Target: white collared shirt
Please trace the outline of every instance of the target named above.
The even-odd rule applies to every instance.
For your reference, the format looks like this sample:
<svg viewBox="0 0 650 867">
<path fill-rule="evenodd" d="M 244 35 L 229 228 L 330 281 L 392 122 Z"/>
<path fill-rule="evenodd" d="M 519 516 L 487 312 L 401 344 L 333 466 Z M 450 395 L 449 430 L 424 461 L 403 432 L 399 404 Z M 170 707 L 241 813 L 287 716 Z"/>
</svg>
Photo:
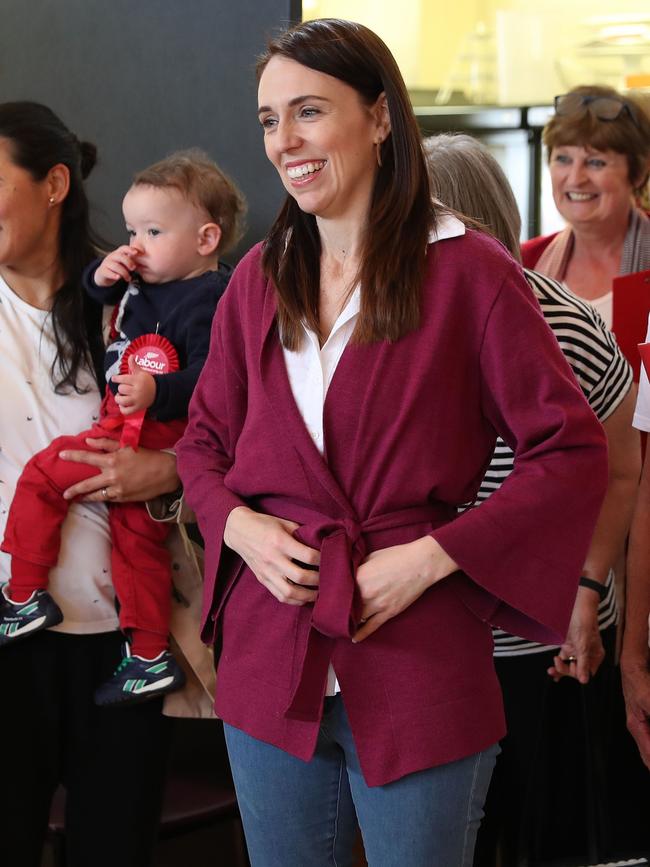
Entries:
<svg viewBox="0 0 650 867">
<path fill-rule="evenodd" d="M 323 409 L 328 389 L 340 359 L 354 330 L 360 309 L 360 287 L 357 286 L 336 321 L 325 343 L 320 348 L 318 336 L 303 324 L 304 334 L 302 345 L 297 351 L 290 351 L 284 348 L 284 356 L 293 396 L 310 435 L 320 452 L 324 455 L 323 428 Z"/>
<path fill-rule="evenodd" d="M 323 435 L 323 411 L 327 392 L 341 357 L 354 331 L 360 310 L 361 289 L 357 285 L 336 321 L 325 343 L 320 348 L 318 336 L 303 324 L 304 338 L 299 349 L 294 351 L 283 348 L 284 359 L 293 396 L 305 424 L 315 444 L 326 459 Z M 429 243 L 465 235 L 465 226 L 461 221 L 449 214 L 439 217 L 437 228 L 429 234 Z M 331 665 L 328 675 L 327 695 L 333 695 L 340 690 Z"/>
</svg>

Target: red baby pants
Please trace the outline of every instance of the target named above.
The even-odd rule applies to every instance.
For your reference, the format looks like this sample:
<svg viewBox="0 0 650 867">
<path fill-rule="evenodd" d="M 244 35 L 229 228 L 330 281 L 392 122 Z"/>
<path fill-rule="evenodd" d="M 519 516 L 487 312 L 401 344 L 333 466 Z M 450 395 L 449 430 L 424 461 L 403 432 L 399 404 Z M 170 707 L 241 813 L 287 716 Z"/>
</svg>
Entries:
<svg viewBox="0 0 650 867">
<path fill-rule="evenodd" d="M 98 423 L 78 436 L 60 436 L 27 463 L 20 478 L 9 512 L 2 549 L 16 558 L 41 567 L 53 568 L 58 562 L 61 531 L 70 503 L 61 494 L 70 486 L 100 473 L 98 467 L 61 460 L 58 456 L 63 449 L 88 449 L 85 439 L 89 437 L 107 437 L 120 441 L 123 418 L 111 392 L 107 391 Z M 109 506 L 109 518 L 112 540 L 112 580 L 120 605 L 120 624 L 123 629 L 141 629 L 167 637 L 171 598 L 171 573 L 169 556 L 165 544 L 169 531 L 169 524 L 152 521 L 143 503 L 114 503 Z M 184 431 L 186 421 L 159 422 L 145 417 L 141 431 L 140 445 L 145 448 L 160 450 L 173 447 Z"/>
</svg>

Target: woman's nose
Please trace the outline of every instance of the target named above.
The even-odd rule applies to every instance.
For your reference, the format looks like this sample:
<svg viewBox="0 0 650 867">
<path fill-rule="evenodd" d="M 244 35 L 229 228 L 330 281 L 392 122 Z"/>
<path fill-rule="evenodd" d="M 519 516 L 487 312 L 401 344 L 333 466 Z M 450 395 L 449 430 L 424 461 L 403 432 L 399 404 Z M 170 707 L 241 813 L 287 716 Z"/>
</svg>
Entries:
<svg viewBox="0 0 650 867">
<path fill-rule="evenodd" d="M 290 121 L 281 121 L 276 128 L 275 144 L 278 149 L 283 152 L 289 151 L 294 149 L 300 145 L 301 139 L 294 124 Z"/>
<path fill-rule="evenodd" d="M 568 175 L 568 182 L 573 185 L 579 185 L 586 180 L 586 172 L 584 164 L 579 161 L 574 161 L 571 166 Z"/>
</svg>

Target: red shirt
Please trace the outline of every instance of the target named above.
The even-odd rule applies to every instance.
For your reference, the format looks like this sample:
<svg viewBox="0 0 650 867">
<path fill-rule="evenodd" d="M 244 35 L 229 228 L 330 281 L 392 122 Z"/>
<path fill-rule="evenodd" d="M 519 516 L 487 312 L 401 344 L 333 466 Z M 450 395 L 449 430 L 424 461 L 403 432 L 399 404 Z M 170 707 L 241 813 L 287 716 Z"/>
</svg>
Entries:
<svg viewBox="0 0 650 867">
<path fill-rule="evenodd" d="M 523 267 L 534 270 L 539 259 L 546 248 L 557 235 L 558 233 L 544 236 L 538 236 L 522 243 L 520 248 L 521 252 Z"/>
</svg>

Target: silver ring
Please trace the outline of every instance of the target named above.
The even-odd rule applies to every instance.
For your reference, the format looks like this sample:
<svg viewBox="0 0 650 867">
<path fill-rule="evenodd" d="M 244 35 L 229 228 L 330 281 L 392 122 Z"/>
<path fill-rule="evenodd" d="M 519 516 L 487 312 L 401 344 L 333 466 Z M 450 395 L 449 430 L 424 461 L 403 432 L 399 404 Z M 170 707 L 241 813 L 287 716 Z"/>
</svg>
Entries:
<svg viewBox="0 0 650 867">
<path fill-rule="evenodd" d="M 104 500 L 108 500 L 109 498 L 108 492 L 106 487 L 103 487 L 100 492 Z"/>
<path fill-rule="evenodd" d="M 575 663 L 577 662 L 577 657 L 575 656 L 568 656 L 568 657 L 562 660 L 562 661 L 566 663 L 566 664 Z"/>
</svg>

